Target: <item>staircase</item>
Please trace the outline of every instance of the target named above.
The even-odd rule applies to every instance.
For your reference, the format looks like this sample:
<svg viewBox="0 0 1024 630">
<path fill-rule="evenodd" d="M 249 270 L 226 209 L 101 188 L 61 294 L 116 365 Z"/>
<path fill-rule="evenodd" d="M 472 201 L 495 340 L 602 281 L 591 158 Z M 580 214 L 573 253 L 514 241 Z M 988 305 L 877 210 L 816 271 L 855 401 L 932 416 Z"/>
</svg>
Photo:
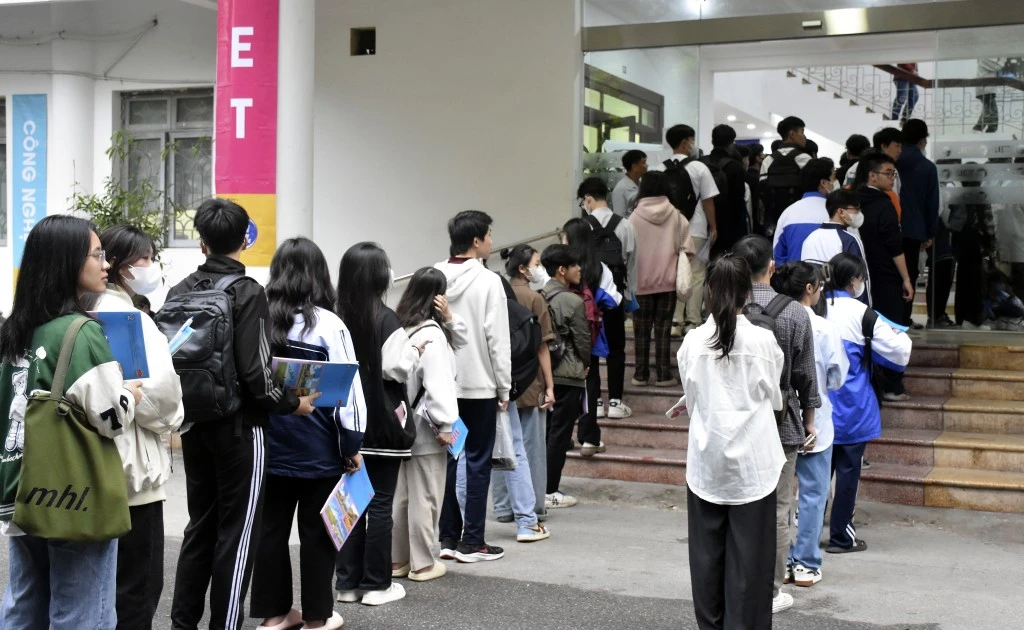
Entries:
<svg viewBox="0 0 1024 630">
<path fill-rule="evenodd" d="M 865 457 L 872 465 L 863 471 L 859 495 L 865 499 L 909 505 L 1024 513 L 1024 346 L 970 345 L 939 343 L 915 337 L 914 351 L 904 381 L 913 398 L 903 403 L 884 403 L 882 408 L 883 436 L 869 444 Z M 624 401 L 633 408 L 633 417 L 622 420 L 601 419 L 602 437 L 609 451 L 583 460 L 575 450 L 569 454 L 564 474 L 572 476 L 684 485 L 688 421 L 684 416 L 672 421 L 663 414 L 682 394 L 681 388 L 632 387 L 628 382 L 632 373 L 632 337 L 627 342 L 627 371 Z M 673 357 L 682 341 L 673 340 Z"/>
</svg>

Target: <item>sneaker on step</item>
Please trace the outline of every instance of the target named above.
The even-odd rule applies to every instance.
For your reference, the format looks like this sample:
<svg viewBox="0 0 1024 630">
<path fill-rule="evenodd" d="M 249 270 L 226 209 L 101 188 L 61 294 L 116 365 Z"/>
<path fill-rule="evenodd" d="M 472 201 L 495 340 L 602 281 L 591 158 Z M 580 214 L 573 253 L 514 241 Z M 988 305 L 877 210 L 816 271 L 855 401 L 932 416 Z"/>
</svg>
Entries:
<svg viewBox="0 0 1024 630">
<path fill-rule="evenodd" d="M 366 592 L 362 590 L 342 590 L 337 593 L 336 601 L 340 603 L 355 603 L 360 601 Z"/>
<path fill-rule="evenodd" d="M 610 419 L 623 419 L 631 417 L 633 412 L 630 407 L 626 405 L 619 400 L 614 399 L 609 401 L 609 405 L 607 409 L 607 417 Z"/>
<path fill-rule="evenodd" d="M 603 441 L 598 445 L 585 442 L 581 445 L 580 451 L 581 457 L 588 458 L 598 453 L 604 453 L 607 449 Z"/>
<path fill-rule="evenodd" d="M 655 386 L 660 388 L 669 387 L 676 387 L 680 385 L 679 379 L 673 377 L 667 380 L 660 380 L 655 383 Z"/>
<path fill-rule="evenodd" d="M 517 534 L 517 542 L 524 543 L 535 542 L 544 540 L 550 537 L 550 533 L 546 528 L 546 527 L 538 522 L 537 524 L 532 527 L 519 527 Z"/>
<path fill-rule="evenodd" d="M 597 418 L 603 418 L 607 417 L 607 411 L 603 401 L 604 400 L 599 397 L 597 401 L 597 407 L 595 413 Z"/>
<path fill-rule="evenodd" d="M 632 385 L 638 387 L 647 387 L 650 383 L 650 379 L 642 380 L 638 379 L 634 377 L 630 380 Z"/>
<path fill-rule="evenodd" d="M 684 331 L 682 325 L 673 323 L 670 330 L 670 336 L 673 338 L 680 338 L 684 336 Z"/>
<path fill-rule="evenodd" d="M 464 543 L 459 543 L 456 553 L 456 558 L 459 562 L 466 563 L 473 563 L 483 561 L 494 561 L 502 558 L 504 554 L 503 548 L 487 545 L 486 543 L 478 545 L 471 545 Z"/>
<path fill-rule="evenodd" d="M 572 507 L 578 504 L 578 500 L 573 496 L 564 494 L 561 491 L 557 491 L 546 495 L 545 500 L 545 507 L 548 509 L 555 509 Z"/>
<path fill-rule="evenodd" d="M 450 540 L 442 540 L 440 544 L 440 551 L 439 556 L 441 559 L 454 560 L 457 546 L 457 541 L 452 539 Z"/>
<path fill-rule="evenodd" d="M 910 400 L 911 396 L 906 392 L 899 393 L 889 392 L 883 392 L 883 400 L 890 402 L 901 402 L 905 401 Z"/>
<path fill-rule="evenodd" d="M 869 461 L 862 457 L 862 460 L 861 464 L 862 470 L 865 469 L 869 469 L 871 468 L 871 464 Z"/>
<path fill-rule="evenodd" d="M 807 568 L 801 565 L 797 565 L 793 570 L 794 581 L 797 586 L 804 587 L 810 587 L 822 580 L 822 574 L 820 569 L 813 569 Z"/>
<path fill-rule="evenodd" d="M 388 589 L 380 590 L 367 591 L 360 602 L 364 605 L 371 606 L 377 606 L 403 599 L 406 595 L 404 587 L 400 584 L 393 582 Z"/>
<path fill-rule="evenodd" d="M 794 600 L 792 596 L 787 593 L 780 591 L 779 595 L 774 598 L 772 604 L 772 609 L 773 615 L 789 609 L 793 606 Z"/>
</svg>

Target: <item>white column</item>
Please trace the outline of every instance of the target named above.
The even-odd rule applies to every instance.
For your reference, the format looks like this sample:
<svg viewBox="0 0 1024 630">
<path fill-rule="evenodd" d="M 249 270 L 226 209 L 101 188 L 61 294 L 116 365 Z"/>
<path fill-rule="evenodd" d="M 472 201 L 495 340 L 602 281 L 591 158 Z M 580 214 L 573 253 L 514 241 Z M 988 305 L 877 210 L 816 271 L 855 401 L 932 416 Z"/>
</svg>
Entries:
<svg viewBox="0 0 1024 630">
<path fill-rule="evenodd" d="M 278 94 L 277 161 L 277 243 L 294 236 L 313 237 L 313 171 L 314 137 L 313 120 L 314 106 L 315 0 L 280 0 Z"/>
<path fill-rule="evenodd" d="M 48 178 L 48 214 L 66 213 L 70 206 L 69 199 L 76 189 L 88 193 L 93 191 L 94 129 L 94 79 L 64 74 L 54 74 L 52 78 L 52 91 L 50 97 L 48 124 L 49 151 L 48 156 L 49 171 Z M 92 45 L 86 42 L 59 40 L 52 43 L 52 67 L 56 69 L 91 71 Z"/>
</svg>

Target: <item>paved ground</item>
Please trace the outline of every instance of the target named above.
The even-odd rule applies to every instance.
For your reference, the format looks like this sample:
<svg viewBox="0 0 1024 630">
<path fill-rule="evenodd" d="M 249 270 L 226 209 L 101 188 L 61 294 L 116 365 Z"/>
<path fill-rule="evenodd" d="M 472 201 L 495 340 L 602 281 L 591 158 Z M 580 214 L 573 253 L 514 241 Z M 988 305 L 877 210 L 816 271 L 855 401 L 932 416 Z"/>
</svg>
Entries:
<svg viewBox="0 0 1024 630">
<path fill-rule="evenodd" d="M 406 600 L 378 608 L 338 604 L 348 628 L 375 630 L 403 628 L 458 630 L 484 628 L 499 630 L 507 628 L 673 630 L 694 628 L 687 558 L 684 493 L 677 487 L 567 479 L 564 489 L 584 499 L 580 506 L 552 514 L 550 540 L 529 545 L 514 543 L 514 527 L 488 521 L 489 541 L 507 548 L 505 560 L 465 566 L 450 562 L 447 577 L 424 585 L 403 581 L 409 594 Z M 860 533 L 872 546 L 867 553 L 825 558 L 824 581 L 810 589 L 788 589 L 796 598 L 795 608 L 775 618 L 776 629 L 1016 629 L 1024 626 L 1024 515 L 1005 515 L 865 503 L 859 507 Z M 168 628 L 171 588 L 181 532 L 186 521 L 183 480 L 177 463 L 167 506 L 167 584 L 155 628 Z M 0 550 L 0 580 L 6 583 L 6 550 Z M 248 620 L 245 628 L 257 628 L 257 620 Z"/>
</svg>

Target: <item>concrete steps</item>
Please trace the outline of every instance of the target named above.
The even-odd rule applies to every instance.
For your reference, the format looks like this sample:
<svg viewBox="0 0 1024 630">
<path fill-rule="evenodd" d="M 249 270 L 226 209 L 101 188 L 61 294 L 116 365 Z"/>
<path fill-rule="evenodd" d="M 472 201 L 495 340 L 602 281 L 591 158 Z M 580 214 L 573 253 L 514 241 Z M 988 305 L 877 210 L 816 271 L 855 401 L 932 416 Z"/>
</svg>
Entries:
<svg viewBox="0 0 1024 630">
<path fill-rule="evenodd" d="M 873 465 L 863 471 L 860 493 L 863 498 L 901 504 L 1024 513 L 1024 345 L 965 345 L 917 340 L 905 381 L 913 397 L 910 401 L 882 404 L 883 436 L 869 444 L 866 457 Z M 632 335 L 628 333 L 626 381 L 623 400 L 635 411 L 632 418 L 618 420 L 600 419 L 607 452 L 585 460 L 574 450 L 566 466 L 566 475 L 679 484 L 684 484 L 688 421 L 685 416 L 670 421 L 663 413 L 683 395 L 681 386 L 666 388 L 633 386 L 629 383 L 634 366 Z M 674 357 L 682 340 L 673 340 L 673 375 L 677 376 Z M 606 368 L 601 364 L 602 378 L 606 379 Z"/>
</svg>

